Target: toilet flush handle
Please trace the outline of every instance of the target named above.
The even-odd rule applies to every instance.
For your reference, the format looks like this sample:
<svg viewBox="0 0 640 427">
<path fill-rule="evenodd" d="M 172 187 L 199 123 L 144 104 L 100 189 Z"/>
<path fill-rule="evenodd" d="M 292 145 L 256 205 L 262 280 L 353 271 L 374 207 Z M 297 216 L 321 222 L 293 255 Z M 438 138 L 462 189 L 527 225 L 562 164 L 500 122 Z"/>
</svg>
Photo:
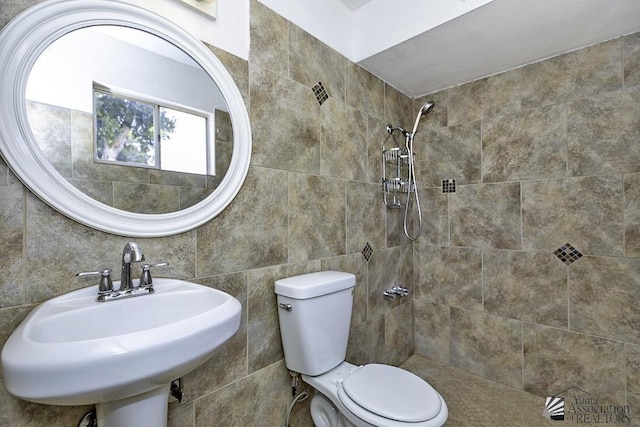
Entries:
<svg viewBox="0 0 640 427">
<path fill-rule="evenodd" d="M 291 311 L 293 310 L 293 306 L 291 304 L 285 303 L 279 303 L 279 306 L 280 308 L 290 312 Z"/>
</svg>

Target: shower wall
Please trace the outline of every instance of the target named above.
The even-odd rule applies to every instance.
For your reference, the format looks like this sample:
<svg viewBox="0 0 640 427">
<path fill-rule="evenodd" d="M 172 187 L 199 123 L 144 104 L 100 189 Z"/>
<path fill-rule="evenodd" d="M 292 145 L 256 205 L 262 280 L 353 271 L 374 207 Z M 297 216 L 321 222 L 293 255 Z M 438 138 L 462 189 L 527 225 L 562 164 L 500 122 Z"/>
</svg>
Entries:
<svg viewBox="0 0 640 427">
<path fill-rule="evenodd" d="M 446 90 L 413 101 L 416 109 L 427 99 L 435 99 L 437 107 L 423 124 L 416 141 L 425 223 L 424 236 L 413 246 L 415 299 L 414 312 L 416 353 L 507 385 L 547 397 L 574 386 L 598 399 L 629 405 L 637 423 L 640 419 L 640 251 L 640 34 L 633 34 Z M 455 192 L 442 193 L 443 180 L 455 179 Z"/>
<path fill-rule="evenodd" d="M 380 188 L 380 148 L 387 122 L 399 123 L 412 117 L 411 100 L 346 59 L 256 1 L 251 1 L 251 54 L 248 62 L 212 47 L 238 84 L 249 110 L 253 139 L 252 163 L 245 183 L 235 200 L 221 215 L 195 230 L 168 238 L 137 239 L 150 262 L 167 261 L 172 264 L 160 274 L 201 283 L 229 292 L 241 301 L 244 313 L 239 331 L 209 362 L 184 378 L 185 398 L 182 404 L 170 403 L 170 427 L 219 426 L 283 426 L 287 403 L 291 400 L 290 378 L 283 361 L 273 286 L 277 278 L 333 268 L 357 274 L 357 281 L 348 360 L 354 363 L 385 362 L 398 365 L 413 354 L 412 298 L 391 302 L 382 300 L 382 290 L 394 284 L 410 285 L 413 277 L 411 245 L 401 237 L 401 215 L 384 210 Z M 37 303 L 95 282 L 74 278 L 75 272 L 107 267 L 118 269 L 123 245 L 131 239 L 99 232 L 67 219 L 32 195 L 0 160 L 0 345 Z M 55 407 L 19 401 L 0 388 L 0 426 L 74 427 L 89 407 Z M 37 0 L 16 0 L 0 7 L 0 22 L 4 23 Z M 311 426 L 307 403 L 297 407 L 291 424 L 298 427 Z M 312 87 L 323 86 L 327 98 L 321 105 Z"/>
</svg>

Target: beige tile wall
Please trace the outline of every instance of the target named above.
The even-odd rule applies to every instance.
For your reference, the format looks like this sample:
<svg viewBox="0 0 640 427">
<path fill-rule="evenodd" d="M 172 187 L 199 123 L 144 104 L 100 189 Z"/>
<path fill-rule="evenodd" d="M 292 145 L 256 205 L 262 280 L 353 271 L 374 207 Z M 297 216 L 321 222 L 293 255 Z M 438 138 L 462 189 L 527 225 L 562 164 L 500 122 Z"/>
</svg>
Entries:
<svg viewBox="0 0 640 427">
<path fill-rule="evenodd" d="M 412 101 L 257 2 L 251 1 L 251 51 L 248 63 L 212 47 L 233 75 L 249 109 L 254 143 L 251 168 L 245 184 L 234 202 L 219 216 L 196 230 L 168 238 L 138 240 L 150 260 L 172 262 L 167 274 L 222 289 L 238 297 L 244 308 L 240 330 L 209 362 L 185 377 L 185 402 L 170 405 L 170 426 L 220 425 L 241 426 L 282 425 L 290 393 L 279 336 L 273 281 L 281 277 L 332 268 L 356 273 L 357 282 L 348 358 L 353 363 L 382 362 L 400 364 L 414 352 L 542 397 L 574 385 L 605 399 L 627 403 L 640 414 L 640 326 L 640 270 L 640 178 L 639 134 L 640 36 L 632 35 L 430 95 L 438 107 L 424 119 L 415 144 L 426 232 L 413 246 L 401 234 L 402 213 L 383 208 L 379 191 L 380 169 L 379 152 L 387 122 L 410 127 L 415 110 L 427 97 Z M 62 216 L 28 192 L 0 160 L 0 343 L 38 302 L 92 283 L 75 279 L 73 273 L 90 268 L 117 267 L 122 246 L 130 239 L 94 231 Z M 17 400 L 0 391 L 0 426 L 75 426 L 88 407 L 51 407 Z M 381 291 L 398 282 L 410 286 L 414 301 L 383 301 Z M 552 252 L 567 242 L 586 255 L 567 267 Z M 36 1 L 20 0 L 0 10 L 2 24 Z M 320 107 L 310 89 L 321 80 L 331 98 Z M 305 404 L 293 411 L 293 426 L 311 426 Z M 442 195 L 440 180 L 455 177 L 459 191 Z M 368 263 L 360 252 L 368 241 L 375 252 Z"/>
<path fill-rule="evenodd" d="M 247 104 L 252 125 L 253 147 L 252 162 L 246 182 L 234 202 L 215 219 L 193 231 L 167 238 L 137 239 L 149 261 L 167 261 L 172 264 L 162 274 L 194 281 L 232 293 L 243 305 L 243 319 L 238 333 L 217 351 L 212 359 L 184 378 L 185 398 L 181 405 L 171 404 L 169 426 L 283 426 L 286 408 L 291 398 L 290 379 L 283 360 L 273 286 L 278 278 L 320 270 L 335 269 L 356 273 L 357 281 L 348 360 L 359 364 L 371 362 L 401 363 L 414 353 L 412 298 L 389 302 L 382 299 L 382 290 L 398 283 L 412 286 L 412 248 L 398 230 L 400 215 L 384 210 L 380 190 L 380 150 L 387 122 L 412 121 L 412 101 L 254 0 L 251 4 L 252 50 L 248 62 L 211 47 L 232 74 Z M 93 284 L 92 280 L 75 279 L 76 271 L 118 266 L 123 245 L 131 239 L 99 232 L 67 219 L 29 193 L 0 160 L 0 344 L 36 304 L 56 295 Z M 0 426 L 30 426 L 67 427 L 76 424 L 89 407 L 56 407 L 33 404 L 15 399 L 2 389 L 0 393 Z M 0 11 L 2 24 L 35 1 L 19 0 Z M 307 403 L 294 410 L 292 426 L 311 426 Z M 321 81 L 331 97 L 321 107 L 310 87 Z M 367 242 L 374 250 L 369 263 L 361 252 Z"/>
<path fill-rule="evenodd" d="M 640 246 L 638 229 L 640 153 L 640 33 L 617 39 L 446 90 L 413 101 L 416 108 L 427 98 L 435 98 L 437 114 L 424 119 L 415 143 L 423 166 L 420 170 L 427 218 L 425 234 L 414 246 L 414 281 L 415 353 L 520 389 L 546 397 L 575 385 L 598 399 L 631 405 L 634 425 L 640 425 L 639 383 L 638 376 L 640 333 Z M 585 256 L 566 266 L 552 252 L 569 242 Z M 441 179 L 455 178 L 459 185 L 456 193 L 436 196 Z"/>
</svg>

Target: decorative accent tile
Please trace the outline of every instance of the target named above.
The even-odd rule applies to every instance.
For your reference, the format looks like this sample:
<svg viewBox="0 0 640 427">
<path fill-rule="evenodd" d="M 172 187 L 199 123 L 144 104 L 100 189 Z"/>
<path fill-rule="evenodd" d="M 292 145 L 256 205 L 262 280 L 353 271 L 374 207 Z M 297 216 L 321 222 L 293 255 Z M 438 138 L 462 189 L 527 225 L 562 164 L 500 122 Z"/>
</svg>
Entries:
<svg viewBox="0 0 640 427">
<path fill-rule="evenodd" d="M 445 179 L 443 180 L 442 181 L 442 193 L 455 193 L 456 191 L 456 180 L 454 179 Z"/>
<path fill-rule="evenodd" d="M 373 253 L 373 250 L 369 243 L 367 242 L 362 251 L 362 255 L 363 255 L 368 263 Z"/>
<path fill-rule="evenodd" d="M 584 255 L 581 253 L 571 245 L 567 242 L 566 244 L 557 249 L 554 253 L 558 259 L 567 265 L 571 264 L 582 257 Z"/>
<path fill-rule="evenodd" d="M 317 84 L 312 87 L 313 92 L 320 105 L 322 105 L 329 97 L 324 86 L 321 81 L 317 83 Z"/>
</svg>

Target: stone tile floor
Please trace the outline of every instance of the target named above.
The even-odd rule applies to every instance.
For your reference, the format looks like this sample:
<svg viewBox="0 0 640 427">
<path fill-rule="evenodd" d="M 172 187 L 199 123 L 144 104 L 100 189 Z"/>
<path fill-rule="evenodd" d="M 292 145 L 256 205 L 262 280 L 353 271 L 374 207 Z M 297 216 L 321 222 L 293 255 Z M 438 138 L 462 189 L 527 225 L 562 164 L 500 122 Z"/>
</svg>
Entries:
<svg viewBox="0 0 640 427">
<path fill-rule="evenodd" d="M 449 417 L 445 427 L 524 427 L 553 426 L 558 427 L 572 425 L 567 421 L 552 421 L 541 416 L 544 409 L 545 398 L 538 396 L 450 367 L 420 356 L 411 356 L 401 367 L 416 374 L 427 381 L 444 397 L 449 409 Z"/>
</svg>

